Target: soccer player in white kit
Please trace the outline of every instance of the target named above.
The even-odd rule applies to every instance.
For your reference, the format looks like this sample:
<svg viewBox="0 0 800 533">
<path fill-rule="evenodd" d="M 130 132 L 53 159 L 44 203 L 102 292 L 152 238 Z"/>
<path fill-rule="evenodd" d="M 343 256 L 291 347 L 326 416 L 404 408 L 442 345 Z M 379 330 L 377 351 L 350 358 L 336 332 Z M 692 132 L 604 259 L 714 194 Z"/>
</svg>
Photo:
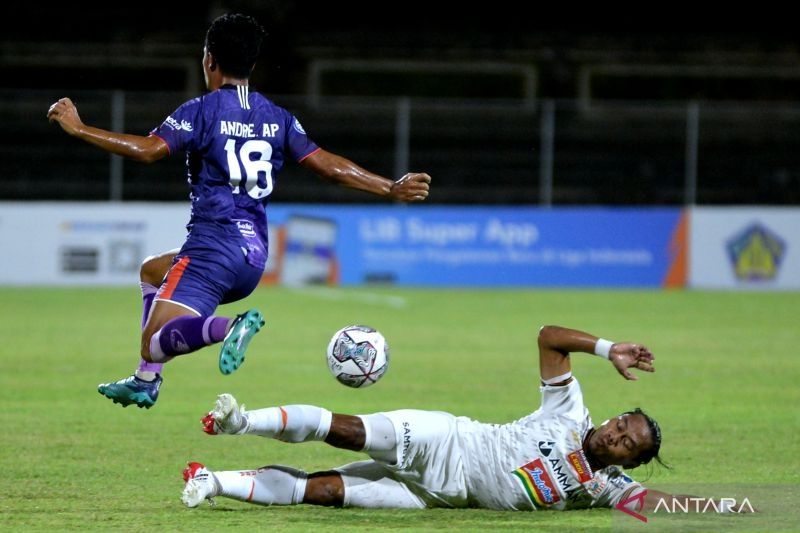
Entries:
<svg viewBox="0 0 800 533">
<path fill-rule="evenodd" d="M 355 416 L 345 415 L 308 405 L 293 405 L 246 411 L 230 394 L 220 394 L 213 410 L 203 418 L 204 430 L 210 434 L 253 434 L 290 442 L 323 441 L 337 447 L 367 453 L 371 459 L 311 474 L 290 467 L 273 465 L 251 470 L 213 472 L 200 463 L 191 462 L 184 471 L 183 503 L 192 508 L 215 495 L 265 505 L 308 504 L 368 508 L 483 508 L 503 510 L 560 510 L 594 507 L 612 507 L 644 493 L 639 502 L 652 509 L 659 497 L 674 498 L 664 493 L 649 491 L 623 473 L 622 468 L 633 468 L 657 458 L 662 438 L 658 424 L 639 409 L 621 414 L 595 428 L 584 404 L 579 383 L 571 374 L 570 352 L 593 353 L 611 362 L 624 379 L 637 380 L 630 368 L 653 372 L 653 354 L 644 346 L 632 343 L 615 343 L 580 331 L 554 326 L 543 326 L 538 335 L 542 404 L 536 412 L 508 424 L 486 424 L 444 412 L 403 410 Z"/>
</svg>

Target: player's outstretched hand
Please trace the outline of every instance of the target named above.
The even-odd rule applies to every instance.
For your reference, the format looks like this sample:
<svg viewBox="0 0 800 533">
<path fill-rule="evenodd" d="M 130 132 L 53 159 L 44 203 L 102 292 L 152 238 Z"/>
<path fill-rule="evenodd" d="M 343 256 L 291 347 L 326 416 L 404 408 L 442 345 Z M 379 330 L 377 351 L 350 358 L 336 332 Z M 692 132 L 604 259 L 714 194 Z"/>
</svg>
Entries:
<svg viewBox="0 0 800 533">
<path fill-rule="evenodd" d="M 57 122 L 62 128 L 66 132 L 71 135 L 75 135 L 83 124 L 78 114 L 77 109 L 73 102 L 68 98 L 62 98 L 50 106 L 47 117 L 50 122 Z"/>
<path fill-rule="evenodd" d="M 394 183 L 391 187 L 389 197 L 394 200 L 406 202 L 417 201 L 422 201 L 427 198 L 429 191 L 429 185 L 431 181 L 431 177 L 425 173 L 408 173 Z"/>
<path fill-rule="evenodd" d="M 647 347 L 632 343 L 615 343 L 611 348 L 609 355 L 609 359 L 620 374 L 625 378 L 629 380 L 638 380 L 637 376 L 631 373 L 629 369 L 634 368 L 648 372 L 654 372 L 655 370 L 653 365 L 654 359 L 653 355 Z"/>
</svg>

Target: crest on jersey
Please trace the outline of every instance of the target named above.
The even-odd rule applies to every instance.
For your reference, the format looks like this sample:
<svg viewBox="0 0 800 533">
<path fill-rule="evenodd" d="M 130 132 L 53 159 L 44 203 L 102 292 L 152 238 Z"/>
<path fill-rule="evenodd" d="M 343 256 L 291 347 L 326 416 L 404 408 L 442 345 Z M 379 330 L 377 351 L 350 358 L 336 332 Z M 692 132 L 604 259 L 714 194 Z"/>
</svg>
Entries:
<svg viewBox="0 0 800 533">
<path fill-rule="evenodd" d="M 302 126 L 297 118 L 295 118 L 293 124 L 293 128 L 300 133 L 304 135 L 306 134 L 306 133 Z"/>
<path fill-rule="evenodd" d="M 606 484 L 606 479 L 601 476 L 596 476 L 587 481 L 583 485 L 588 494 L 594 499 L 598 498 L 602 493 L 605 488 Z"/>
<path fill-rule="evenodd" d="M 538 441 L 538 448 L 540 452 L 544 457 L 548 457 L 552 451 L 555 445 L 555 441 Z"/>
<path fill-rule="evenodd" d="M 617 467 L 608 467 L 608 478 L 610 483 L 616 487 L 620 489 L 625 489 L 629 484 L 634 483 L 633 479 L 628 476 L 621 470 Z"/>
</svg>

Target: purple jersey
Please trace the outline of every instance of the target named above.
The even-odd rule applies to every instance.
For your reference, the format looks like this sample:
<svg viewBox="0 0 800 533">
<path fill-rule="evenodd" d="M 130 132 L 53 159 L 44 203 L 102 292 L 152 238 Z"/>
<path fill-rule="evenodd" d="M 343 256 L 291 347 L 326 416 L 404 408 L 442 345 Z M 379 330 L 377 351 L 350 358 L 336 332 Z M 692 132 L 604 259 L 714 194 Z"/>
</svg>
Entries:
<svg viewBox="0 0 800 533">
<path fill-rule="evenodd" d="M 259 93 L 250 93 L 247 86 L 224 85 L 218 90 L 184 103 L 151 133 L 167 142 L 170 153 L 185 151 L 192 204 L 191 218 L 187 228 L 192 231 L 221 236 L 234 236 L 243 238 L 242 247 L 246 249 L 248 263 L 263 269 L 267 253 L 267 222 L 265 210 L 277 174 L 287 158 L 300 161 L 319 148 L 309 139 L 299 122 L 294 116 Z"/>
</svg>

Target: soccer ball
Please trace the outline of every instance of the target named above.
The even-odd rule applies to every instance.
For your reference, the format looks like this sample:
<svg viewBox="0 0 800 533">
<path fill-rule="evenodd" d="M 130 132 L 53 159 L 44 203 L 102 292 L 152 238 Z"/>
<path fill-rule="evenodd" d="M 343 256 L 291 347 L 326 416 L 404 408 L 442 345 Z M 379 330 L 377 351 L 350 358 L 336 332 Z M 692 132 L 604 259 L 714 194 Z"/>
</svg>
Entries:
<svg viewBox="0 0 800 533">
<path fill-rule="evenodd" d="M 334 334 L 327 348 L 327 361 L 330 371 L 339 382 L 352 388 L 363 388 L 372 385 L 382 377 L 388 368 L 389 356 L 389 348 L 382 334 L 373 328 L 362 325 L 351 325 L 341 329 Z"/>
</svg>

